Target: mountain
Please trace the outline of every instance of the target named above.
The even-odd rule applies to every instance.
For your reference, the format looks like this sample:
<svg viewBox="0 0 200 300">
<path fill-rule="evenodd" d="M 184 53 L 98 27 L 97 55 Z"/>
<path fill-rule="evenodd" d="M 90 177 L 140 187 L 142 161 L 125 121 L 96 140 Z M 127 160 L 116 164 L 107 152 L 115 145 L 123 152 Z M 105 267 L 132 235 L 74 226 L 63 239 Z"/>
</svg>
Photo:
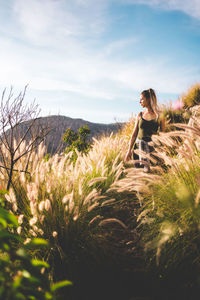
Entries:
<svg viewBox="0 0 200 300">
<path fill-rule="evenodd" d="M 114 133 L 118 131 L 121 127 L 123 123 L 119 123 L 103 124 L 90 122 L 82 119 L 74 119 L 69 117 L 63 116 L 56 115 L 52 116 L 44 117 L 41 119 L 48 124 L 52 130 L 51 131 L 48 135 L 45 141 L 46 147 L 47 145 L 48 152 L 55 153 L 59 147 L 62 149 L 65 147 L 62 142 L 62 138 L 67 128 L 71 128 L 73 130 L 77 132 L 80 127 L 86 124 L 91 131 L 90 138 L 91 140 L 93 136 L 94 137 L 97 138 L 101 136 L 102 135 L 110 135 L 112 131 Z"/>
<path fill-rule="evenodd" d="M 110 135 L 112 131 L 114 133 L 118 131 L 122 127 L 123 123 L 119 123 L 103 124 L 90 122 L 82 119 L 76 119 L 64 116 L 56 115 L 52 116 L 42 117 L 36 121 L 43 127 L 47 126 L 51 129 L 49 133 L 45 139 L 44 142 L 47 148 L 47 152 L 53 154 L 62 151 L 66 147 L 62 141 L 62 138 L 67 128 L 71 128 L 73 130 L 77 132 L 80 127 L 86 124 L 91 131 L 90 138 L 94 137 L 97 138 L 103 135 Z M 20 129 L 18 127 L 18 135 L 20 130 L 20 136 L 26 131 L 29 125 L 32 120 L 23 123 L 19 125 Z"/>
</svg>

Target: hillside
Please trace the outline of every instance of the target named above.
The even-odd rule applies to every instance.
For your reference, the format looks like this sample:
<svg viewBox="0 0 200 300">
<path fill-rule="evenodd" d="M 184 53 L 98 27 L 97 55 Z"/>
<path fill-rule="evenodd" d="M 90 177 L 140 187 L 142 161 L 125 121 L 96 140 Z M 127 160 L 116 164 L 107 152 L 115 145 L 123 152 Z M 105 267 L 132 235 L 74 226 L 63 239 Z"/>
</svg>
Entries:
<svg viewBox="0 0 200 300">
<path fill-rule="evenodd" d="M 52 115 L 54 116 L 41 117 L 38 121 L 43 127 L 48 126 L 50 129 L 50 131 L 44 142 L 47 148 L 47 152 L 52 154 L 60 151 L 63 149 L 64 145 L 62 141 L 62 138 L 67 128 L 71 128 L 73 130 L 77 132 L 80 127 L 86 124 L 91 131 L 90 138 L 94 137 L 98 137 L 104 134 L 105 135 L 111 134 L 111 132 L 115 132 L 119 130 L 123 123 L 116 123 L 106 124 L 94 123 L 81 119 L 74 119 L 69 117 L 57 115 Z M 27 129 L 31 120 L 20 124 L 20 135 L 22 135 Z"/>
</svg>

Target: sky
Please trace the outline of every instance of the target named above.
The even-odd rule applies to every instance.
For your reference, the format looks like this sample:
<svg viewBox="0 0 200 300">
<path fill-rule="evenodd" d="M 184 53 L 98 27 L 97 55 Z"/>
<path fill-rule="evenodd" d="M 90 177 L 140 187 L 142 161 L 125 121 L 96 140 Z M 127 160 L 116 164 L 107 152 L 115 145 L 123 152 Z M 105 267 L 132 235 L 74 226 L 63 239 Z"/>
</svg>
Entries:
<svg viewBox="0 0 200 300">
<path fill-rule="evenodd" d="M 34 100 L 40 107 L 42 116 L 53 115 L 62 115 L 74 118 L 81 118 L 90 122 L 103 123 L 126 122 L 133 115 L 140 111 L 139 98 L 140 94 L 144 89 L 153 88 L 156 92 L 159 103 L 168 103 L 175 100 L 188 90 L 190 86 L 200 81 L 200 0 L 6 0 L 0 0 L 0 94 L 6 87 L 7 93 L 12 85 L 15 96 L 28 84 L 25 100 L 28 104 Z"/>
</svg>

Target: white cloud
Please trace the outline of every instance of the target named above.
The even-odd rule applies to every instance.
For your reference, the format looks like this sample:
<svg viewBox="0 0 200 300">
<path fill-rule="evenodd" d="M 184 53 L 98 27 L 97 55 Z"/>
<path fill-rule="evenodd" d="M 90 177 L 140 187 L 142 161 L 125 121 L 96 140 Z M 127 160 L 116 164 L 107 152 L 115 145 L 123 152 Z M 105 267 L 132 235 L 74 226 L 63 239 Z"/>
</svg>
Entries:
<svg viewBox="0 0 200 300">
<path fill-rule="evenodd" d="M 120 39 L 116 41 L 109 43 L 102 49 L 103 53 L 104 56 L 108 56 L 114 54 L 119 51 L 122 50 L 128 46 L 129 46 L 138 42 L 138 38 L 134 37 L 135 38 L 131 37 L 133 38 L 128 38 Z"/>
<path fill-rule="evenodd" d="M 170 89 L 174 93 L 181 92 L 184 83 L 193 78 L 192 71 L 180 70 L 173 71 L 165 67 L 169 63 L 164 61 L 162 57 L 157 60 L 156 64 L 152 63 L 150 59 L 146 62 L 142 61 L 138 62 L 134 57 L 130 62 L 115 60 L 114 56 L 133 44 L 138 42 L 138 37 L 126 38 L 114 41 L 102 46 L 98 49 L 92 49 L 87 43 L 87 39 L 83 41 L 81 37 L 86 35 L 90 27 L 90 34 L 100 32 L 98 25 L 107 23 L 105 10 L 110 0 L 96 0 L 94 6 L 94 1 L 90 0 L 72 0 L 66 1 L 62 0 L 58 1 L 52 0 L 14 0 L 14 14 L 13 27 L 16 23 L 22 27 L 19 35 L 23 43 L 18 40 L 8 40 L 5 38 L 0 40 L 1 46 L 4 50 L 0 58 L 1 67 L 0 72 L 2 85 L 10 82 L 14 84 L 21 84 L 29 82 L 32 87 L 36 89 L 55 90 L 67 90 L 93 97 L 108 99 L 113 99 L 122 96 L 123 92 L 127 89 L 131 91 L 140 89 L 144 86 L 156 86 L 164 92 Z M 157 0 L 148 0 L 148 3 L 156 5 L 168 2 Z M 129 0 L 135 3 L 147 3 L 145 0 Z M 178 0 L 169 2 L 175 6 Z M 31 42 L 37 45 L 32 47 Z M 30 43 L 26 44 L 27 38 Z"/>
<path fill-rule="evenodd" d="M 3 50 L 0 57 L 0 85 L 5 86 L 23 86 L 28 83 L 30 88 L 40 91 L 61 91 L 83 98 L 87 97 L 96 101 L 109 101 L 117 99 L 131 99 L 136 92 L 151 87 L 164 93 L 180 93 L 198 78 L 199 70 L 196 66 L 190 69 L 186 66 L 174 68 L 168 60 L 158 57 L 156 61 L 146 60 L 139 60 L 133 56 L 129 61 L 114 58 L 128 48 L 140 42 L 140 37 L 135 36 L 116 40 L 101 45 L 98 49 L 90 46 L 90 38 L 97 39 L 106 29 L 110 21 L 107 15 L 107 8 L 110 3 L 115 1 L 120 2 L 120 0 L 96 0 L 94 6 L 94 0 L 59 0 L 14 0 L 12 24 L 5 28 L 10 38 L 0 37 L 0 46 Z M 169 9 L 189 9 L 189 1 L 181 1 L 182 8 L 179 1 L 143 0 L 130 0 L 129 3 L 141 3 L 155 5 Z M 3 27 L 3 21 L 1 17 L 0 26 Z"/>
<path fill-rule="evenodd" d="M 93 1 L 68 0 L 69 1 L 61 0 L 14 0 L 13 13 L 16 19 L 16 23 L 20 26 L 22 32 L 29 41 L 36 44 L 47 45 L 55 39 L 56 42 L 68 41 L 68 37 L 89 36 L 95 34 L 99 34 L 103 31 L 107 22 L 106 13 L 107 1 L 95 0 L 95 6 Z"/>
<path fill-rule="evenodd" d="M 121 40 L 95 52 L 91 53 L 87 53 L 81 45 L 75 42 L 69 51 L 64 52 L 61 45 L 55 52 L 50 49 L 41 48 L 30 48 L 26 45 L 16 44 L 11 41 L 0 39 L 0 43 L 4 50 L 0 58 L 0 71 L 1 85 L 10 85 L 10 84 L 22 86 L 29 82 L 30 87 L 35 89 L 52 91 L 57 90 L 67 91 L 92 98 L 108 100 L 123 98 L 125 93 L 130 99 L 132 93 L 147 87 L 155 87 L 163 93 L 170 91 L 172 93 L 178 93 L 182 92 L 183 86 L 193 82 L 199 71 L 197 68 L 188 69 L 188 66 L 175 69 L 168 67 L 169 61 L 162 58 L 158 58 L 155 64 L 151 59 L 138 61 L 133 59 L 129 61 L 115 60 L 107 53 L 112 54 L 131 41 L 125 40 Z"/>
<path fill-rule="evenodd" d="M 127 3 L 132 4 L 143 4 L 156 7 L 160 7 L 161 9 L 174 10 L 178 10 L 183 12 L 195 18 L 200 19 L 200 1 L 198 0 L 115 0 L 123 3 L 123 4 Z"/>
<path fill-rule="evenodd" d="M 33 44 L 45 47 L 54 47 L 58 44 L 62 43 L 63 47 L 68 46 L 81 38 L 89 39 L 89 38 L 100 35 L 104 32 L 112 21 L 109 15 L 109 9 L 111 5 L 119 3 L 124 5 L 129 4 L 144 4 L 149 6 L 158 7 L 165 10 L 179 10 L 195 18 L 200 19 L 200 0 L 95 0 L 95 5 L 93 0 L 27 0 L 14 0 L 13 13 L 13 17 L 15 21 L 16 29 L 15 33 L 19 38 L 22 36 L 28 41 Z"/>
<path fill-rule="evenodd" d="M 200 1 L 198 0 L 169 0 L 167 4 L 167 8 L 171 9 L 180 10 L 184 12 L 189 15 L 198 19 L 200 19 Z"/>
</svg>

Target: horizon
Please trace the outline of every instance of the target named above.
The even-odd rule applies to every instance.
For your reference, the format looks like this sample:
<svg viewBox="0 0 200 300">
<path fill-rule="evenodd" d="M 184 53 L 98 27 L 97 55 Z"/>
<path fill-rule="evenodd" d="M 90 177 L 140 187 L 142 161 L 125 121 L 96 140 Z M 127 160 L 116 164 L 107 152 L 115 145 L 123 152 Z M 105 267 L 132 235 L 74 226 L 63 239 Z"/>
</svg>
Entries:
<svg viewBox="0 0 200 300">
<path fill-rule="evenodd" d="M 126 123 L 124 122 L 118 122 L 117 120 L 113 122 L 109 123 L 94 122 L 84 119 L 77 117 L 78 118 L 73 118 L 65 115 L 53 114 L 54 115 L 39 116 L 43 118 L 54 117 L 64 117 L 74 120 L 79 120 L 90 123 L 102 125 L 110 125 L 120 123 Z"/>
<path fill-rule="evenodd" d="M 13 87 L 15 96 L 28 84 L 25 100 L 28 104 L 35 99 L 41 109 L 41 116 L 61 115 L 72 118 L 81 119 L 89 122 L 103 124 L 109 124 L 117 122 L 127 122 L 133 114 L 137 114 L 141 109 L 139 102 L 139 96 L 143 89 L 153 88 L 156 92 L 160 104 L 172 102 L 181 96 L 192 85 L 200 81 L 199 55 L 200 51 L 200 1 L 192 0 L 176 0 L 172 1 L 162 0 L 95 0 L 95 6 L 93 0 L 42 0 L 10 0 L 6 2 L 1 0 L 0 23 L 0 44 L 2 51 L 0 59 L 1 66 L 0 73 L 0 82 L 1 94 L 4 88 Z"/>
</svg>

